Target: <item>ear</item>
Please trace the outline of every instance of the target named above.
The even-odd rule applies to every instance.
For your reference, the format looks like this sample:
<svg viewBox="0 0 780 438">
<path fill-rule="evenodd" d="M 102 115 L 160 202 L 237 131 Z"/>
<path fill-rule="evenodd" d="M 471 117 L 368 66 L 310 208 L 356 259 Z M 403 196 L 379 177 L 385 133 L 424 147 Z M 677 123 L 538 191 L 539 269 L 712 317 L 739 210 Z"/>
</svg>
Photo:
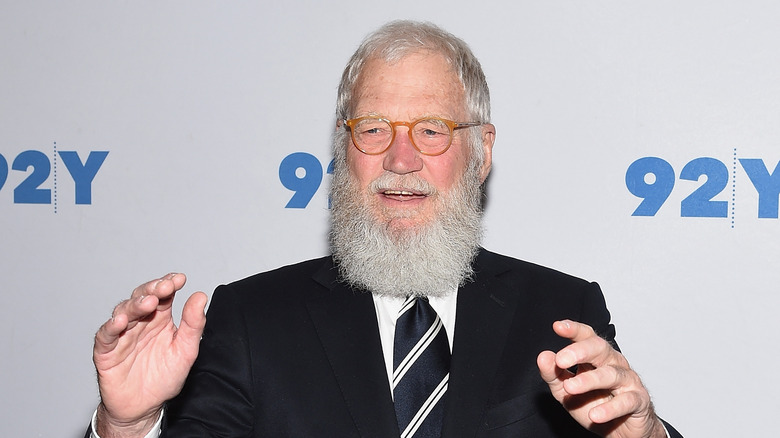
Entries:
<svg viewBox="0 0 780 438">
<path fill-rule="evenodd" d="M 495 140 L 495 126 L 489 123 L 482 125 L 482 145 L 484 153 L 484 159 L 480 171 L 481 182 L 484 183 L 490 171 L 492 163 L 492 150 Z"/>
</svg>

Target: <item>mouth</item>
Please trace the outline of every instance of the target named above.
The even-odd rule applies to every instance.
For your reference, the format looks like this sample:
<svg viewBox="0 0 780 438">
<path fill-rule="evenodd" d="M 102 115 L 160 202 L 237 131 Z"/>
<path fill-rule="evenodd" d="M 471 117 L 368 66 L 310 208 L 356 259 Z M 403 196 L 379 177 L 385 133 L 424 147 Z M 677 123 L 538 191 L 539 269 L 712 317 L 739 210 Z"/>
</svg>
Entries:
<svg viewBox="0 0 780 438">
<path fill-rule="evenodd" d="M 369 189 L 376 196 L 388 207 L 395 208 L 417 208 L 429 198 L 434 197 L 437 193 L 436 189 L 432 184 L 416 175 L 405 175 L 401 176 L 392 174 L 388 172 L 383 174 L 370 183 Z"/>
<path fill-rule="evenodd" d="M 397 189 L 382 189 L 377 192 L 386 198 L 402 202 L 421 199 L 424 199 L 429 195 L 425 193 L 418 191 L 406 189 Z"/>
</svg>

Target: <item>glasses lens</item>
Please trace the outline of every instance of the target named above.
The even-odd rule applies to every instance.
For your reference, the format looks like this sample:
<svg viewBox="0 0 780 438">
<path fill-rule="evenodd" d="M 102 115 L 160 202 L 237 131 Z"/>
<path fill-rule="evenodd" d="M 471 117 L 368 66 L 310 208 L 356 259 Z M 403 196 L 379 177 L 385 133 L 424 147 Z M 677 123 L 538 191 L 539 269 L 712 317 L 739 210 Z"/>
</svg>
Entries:
<svg viewBox="0 0 780 438">
<path fill-rule="evenodd" d="M 452 133 L 449 127 L 443 120 L 437 119 L 425 119 L 419 121 L 413 126 L 411 131 L 414 142 L 423 153 L 432 154 L 440 152 L 449 146 L 451 139 Z"/>
<path fill-rule="evenodd" d="M 354 125 L 353 130 L 353 136 L 358 147 L 368 153 L 372 153 L 382 151 L 390 142 L 392 138 L 392 126 L 385 120 L 377 118 L 368 118 L 361 120 Z"/>
</svg>

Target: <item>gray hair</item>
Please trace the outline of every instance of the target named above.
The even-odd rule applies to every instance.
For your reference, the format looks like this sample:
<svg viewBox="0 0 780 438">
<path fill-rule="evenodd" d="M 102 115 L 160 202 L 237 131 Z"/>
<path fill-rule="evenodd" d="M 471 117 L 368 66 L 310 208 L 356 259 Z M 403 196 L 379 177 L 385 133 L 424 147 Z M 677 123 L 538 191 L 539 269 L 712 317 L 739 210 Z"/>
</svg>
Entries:
<svg viewBox="0 0 780 438">
<path fill-rule="evenodd" d="M 367 36 L 348 62 L 339 85 L 336 114 L 341 119 L 349 118 L 350 114 L 354 89 L 364 65 L 369 59 L 378 58 L 390 63 L 398 61 L 408 54 L 420 50 L 429 50 L 442 55 L 453 68 L 464 87 L 466 98 L 466 105 L 469 116 L 484 123 L 490 123 L 490 104 L 489 89 L 481 65 L 465 42 L 431 23 L 422 23 L 411 21 L 392 21 Z"/>
<path fill-rule="evenodd" d="M 397 62 L 407 55 L 420 50 L 429 50 L 443 56 L 458 76 L 464 88 L 467 112 L 472 119 L 485 123 L 490 123 L 490 103 L 489 90 L 485 76 L 479 62 L 465 42 L 433 24 L 402 20 L 388 23 L 366 37 L 349 61 L 342 75 L 338 90 L 336 114 L 340 121 L 352 117 L 354 90 L 366 61 L 373 59 L 381 59 L 389 63 Z M 480 129 L 470 129 L 469 142 L 471 146 L 474 161 L 481 163 L 484 159 Z M 347 139 L 345 132 L 337 133 L 334 144 L 335 148 L 334 152 L 338 157 Z"/>
</svg>

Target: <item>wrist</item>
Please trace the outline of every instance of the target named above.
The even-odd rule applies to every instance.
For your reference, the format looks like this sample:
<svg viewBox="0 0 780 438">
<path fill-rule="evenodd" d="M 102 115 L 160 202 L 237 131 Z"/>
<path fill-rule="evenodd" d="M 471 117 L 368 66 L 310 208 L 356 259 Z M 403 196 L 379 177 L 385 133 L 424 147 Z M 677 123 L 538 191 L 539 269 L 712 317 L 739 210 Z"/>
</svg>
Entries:
<svg viewBox="0 0 780 438">
<path fill-rule="evenodd" d="M 136 419 L 126 420 L 121 420 L 113 417 L 102 401 L 97 408 L 95 426 L 96 431 L 101 438 L 143 438 L 155 426 L 159 419 L 162 411 L 162 406 L 146 415 Z"/>
<path fill-rule="evenodd" d="M 663 423 L 658 416 L 654 416 L 652 431 L 649 437 L 652 438 L 669 438 L 668 432 L 665 427 Z"/>
</svg>

